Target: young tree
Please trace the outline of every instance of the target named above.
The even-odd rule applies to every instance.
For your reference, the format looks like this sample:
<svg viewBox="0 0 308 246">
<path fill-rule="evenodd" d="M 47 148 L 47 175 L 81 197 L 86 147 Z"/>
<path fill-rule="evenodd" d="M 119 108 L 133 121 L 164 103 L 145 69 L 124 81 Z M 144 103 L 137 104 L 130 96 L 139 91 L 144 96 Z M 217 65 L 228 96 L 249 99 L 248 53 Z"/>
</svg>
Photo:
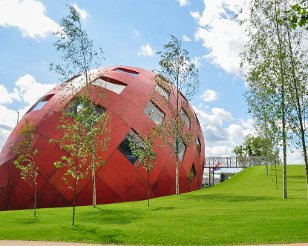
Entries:
<svg viewBox="0 0 308 246">
<path fill-rule="evenodd" d="M 108 146 L 110 134 L 106 134 L 110 131 L 107 128 L 109 117 L 107 114 L 100 114 L 99 119 L 100 124 L 96 125 L 97 112 L 94 104 L 90 102 L 92 98 L 93 87 L 91 84 L 96 75 L 95 71 L 90 69 L 98 66 L 103 59 L 101 47 L 98 51 L 94 49 L 93 41 L 90 40 L 86 31 L 82 28 L 81 17 L 77 10 L 73 7 L 69 5 L 69 15 L 60 21 L 61 30 L 55 33 L 57 40 L 54 44 L 58 52 L 60 52 L 62 63 L 58 64 L 51 63 L 50 69 L 61 75 L 62 79 L 70 79 L 72 76 L 79 75 L 82 80 L 83 87 L 77 86 L 73 84 L 73 80 L 68 80 L 67 85 L 69 90 L 73 95 L 81 89 L 85 92 L 82 99 L 84 112 L 88 112 L 85 114 L 78 114 L 78 120 L 86 123 L 87 133 L 85 137 L 87 140 L 84 144 L 88 145 L 89 153 L 91 161 L 90 165 L 92 174 L 92 201 L 94 208 L 96 205 L 96 178 L 97 156 L 95 155 L 97 147 L 95 143 L 97 134 L 97 130 L 105 134 L 106 138 L 103 145 L 101 146 L 101 150 L 105 150 Z M 105 99 L 104 93 L 101 89 L 100 94 L 101 98 Z M 85 117 L 82 120 L 81 117 Z M 98 130 L 97 127 L 101 128 Z"/>
<path fill-rule="evenodd" d="M 60 25 L 61 29 L 54 34 L 57 40 L 54 44 L 57 51 L 61 54 L 60 59 L 63 62 L 58 64 L 52 63 L 50 65 L 50 70 L 54 71 L 61 76 L 61 81 L 69 79 L 74 76 L 78 75 L 82 75 L 85 81 L 84 82 L 88 89 L 89 94 L 90 92 L 90 84 L 92 76 L 91 68 L 98 67 L 103 59 L 103 52 L 100 47 L 98 51 L 94 49 L 93 41 L 89 39 L 87 32 L 82 27 L 81 18 L 79 12 L 72 6 L 68 6 L 69 10 L 69 14 L 65 17 L 60 20 Z"/>
<path fill-rule="evenodd" d="M 307 185 L 307 198 L 308 196 L 308 167 L 306 137 L 307 139 L 307 128 L 304 124 L 307 119 L 307 80 L 308 74 L 306 65 L 307 63 L 307 50 L 304 48 L 303 41 L 305 37 L 301 31 L 291 31 L 291 27 L 288 21 L 292 16 L 288 10 L 289 6 L 287 1 L 273 1 L 253 0 L 250 25 L 250 41 L 244 54 L 243 59 L 244 63 L 248 64 L 248 71 L 246 75 L 249 85 L 248 100 L 251 110 L 259 121 L 265 115 L 265 119 L 272 125 L 277 125 L 273 128 L 279 129 L 278 123 L 281 123 L 281 130 L 276 132 L 280 135 L 283 143 L 284 185 L 284 198 L 287 198 L 286 181 L 286 152 L 287 140 L 291 141 L 297 145 L 302 151 L 306 167 Z"/>
<path fill-rule="evenodd" d="M 88 155 L 87 153 L 88 149 L 84 146 L 84 137 L 86 134 L 86 128 L 83 123 L 76 120 L 72 118 L 65 114 L 63 114 L 60 120 L 61 124 L 57 127 L 63 132 L 61 139 L 51 139 L 50 142 L 57 144 L 64 153 L 59 161 L 55 162 L 54 165 L 57 169 L 61 168 L 65 168 L 65 171 L 63 179 L 68 184 L 68 188 L 73 190 L 73 196 L 72 203 L 73 207 L 72 214 L 72 225 L 76 224 L 75 223 L 75 216 L 76 198 L 77 186 L 80 179 L 84 179 L 87 175 L 88 171 L 88 168 L 86 168 Z M 71 179 L 73 179 L 73 184 L 71 187 Z"/>
<path fill-rule="evenodd" d="M 189 123 L 189 117 L 194 117 L 187 115 L 186 111 L 181 106 L 181 101 L 191 100 L 197 91 L 199 83 L 198 74 L 198 70 L 194 63 L 190 59 L 188 51 L 183 48 L 180 40 L 174 36 L 171 35 L 171 40 L 163 46 L 163 50 L 158 52 L 160 56 L 159 65 L 160 66 L 156 80 L 157 85 L 162 89 L 159 90 L 165 90 L 172 100 L 167 97 L 162 97 L 165 103 L 168 107 L 171 113 L 171 117 L 165 120 L 159 127 L 160 136 L 165 144 L 171 147 L 175 155 L 176 161 L 176 194 L 180 193 L 178 171 L 179 159 L 180 155 L 184 154 L 185 148 L 194 143 L 192 133 L 184 129 Z"/>
<path fill-rule="evenodd" d="M 284 188 L 283 197 L 287 199 L 287 185 L 286 181 L 287 159 L 287 133 L 288 127 L 286 118 L 290 110 L 289 106 L 287 102 L 288 84 L 287 75 L 285 67 L 286 63 L 285 57 L 286 51 L 285 42 L 286 40 L 279 23 L 279 18 L 278 14 L 280 10 L 276 1 L 255 0 L 251 2 L 249 19 L 248 24 L 248 31 L 249 41 L 246 46 L 246 50 L 242 55 L 242 66 L 245 67 L 245 75 L 248 85 L 248 91 L 246 95 L 250 110 L 259 120 L 265 116 L 269 123 L 275 125 L 275 129 L 282 129 L 277 133 L 276 137 L 282 140 L 284 173 Z"/>
<path fill-rule="evenodd" d="M 23 127 L 19 133 L 20 140 L 17 145 L 11 147 L 17 158 L 13 161 L 14 165 L 19 172 L 22 179 L 29 183 L 33 187 L 34 191 L 34 217 L 36 217 L 37 201 L 37 184 L 38 168 L 34 159 L 38 153 L 38 149 L 33 149 L 33 143 L 35 131 L 35 127 L 26 121 Z"/>
<path fill-rule="evenodd" d="M 308 167 L 307 144 L 307 133 L 308 127 L 304 124 L 308 118 L 307 110 L 308 102 L 308 88 L 307 83 L 308 73 L 307 68 L 305 64 L 307 64 L 307 50 L 303 50 L 303 48 L 297 46 L 302 45 L 302 31 L 298 32 L 292 32 L 288 20 L 287 22 L 288 16 L 281 19 L 285 20 L 281 23 L 285 29 L 287 42 L 287 54 L 286 58 L 287 60 L 286 64 L 288 65 L 290 82 L 289 89 L 290 93 L 289 100 L 293 110 L 290 113 L 288 119 L 292 122 L 291 129 L 295 135 L 295 138 L 299 140 L 295 142 L 303 154 L 306 172 L 307 200 L 308 198 Z M 284 1 L 284 12 L 287 13 L 287 4 L 285 0 Z"/>
<path fill-rule="evenodd" d="M 138 158 L 139 162 L 146 171 L 147 175 L 147 194 L 148 206 L 150 206 L 150 181 L 149 183 L 150 174 L 152 170 L 156 164 L 156 159 L 157 155 L 154 149 L 154 142 L 156 138 L 156 133 L 154 129 L 152 129 L 148 135 L 143 139 L 138 141 L 133 137 L 129 137 L 129 146 L 131 149 L 133 154 Z"/>
<path fill-rule="evenodd" d="M 57 127 L 62 131 L 62 135 L 61 139 L 53 139 L 49 141 L 58 144 L 60 148 L 64 153 L 59 161 L 54 164 L 56 168 L 65 168 L 64 179 L 69 186 L 69 188 L 73 190 L 73 210 L 72 223 L 74 226 L 75 216 L 76 199 L 77 191 L 77 187 L 79 180 L 87 177 L 89 170 L 92 172 L 92 181 L 94 180 L 92 184 L 95 190 L 95 178 L 94 171 L 98 166 L 102 166 L 104 162 L 100 156 L 101 152 L 105 150 L 108 144 L 109 138 L 109 131 L 107 126 L 109 119 L 105 114 L 103 108 L 93 104 L 86 96 L 77 95 L 68 107 L 63 110 L 63 114 L 60 120 L 61 124 Z M 69 179 L 67 175 L 73 179 L 73 188 L 69 183 Z M 105 130 L 102 133 L 101 129 Z"/>
</svg>

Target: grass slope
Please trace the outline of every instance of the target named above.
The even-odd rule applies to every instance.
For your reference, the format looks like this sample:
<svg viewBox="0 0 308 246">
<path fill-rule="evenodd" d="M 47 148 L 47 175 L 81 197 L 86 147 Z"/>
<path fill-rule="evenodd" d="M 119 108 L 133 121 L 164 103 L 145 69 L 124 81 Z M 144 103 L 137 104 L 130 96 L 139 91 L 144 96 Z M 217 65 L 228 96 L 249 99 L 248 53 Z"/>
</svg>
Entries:
<svg viewBox="0 0 308 246">
<path fill-rule="evenodd" d="M 281 169 L 279 173 L 279 190 L 277 191 L 271 176 L 265 176 L 265 167 L 256 167 L 247 169 L 223 183 L 210 188 L 190 193 L 153 199 L 150 208 L 146 206 L 146 201 L 105 205 L 101 205 L 97 208 L 87 207 L 77 207 L 76 225 L 71 227 L 71 208 L 42 209 L 38 210 L 38 220 L 34 221 L 31 210 L 0 212 L 0 239 L 36 240 L 69 241 L 97 243 L 155 245 L 212 245 L 308 242 L 308 202 L 306 198 L 304 170 L 304 166 L 289 166 L 288 170 L 289 174 L 289 199 L 282 200 Z"/>
</svg>

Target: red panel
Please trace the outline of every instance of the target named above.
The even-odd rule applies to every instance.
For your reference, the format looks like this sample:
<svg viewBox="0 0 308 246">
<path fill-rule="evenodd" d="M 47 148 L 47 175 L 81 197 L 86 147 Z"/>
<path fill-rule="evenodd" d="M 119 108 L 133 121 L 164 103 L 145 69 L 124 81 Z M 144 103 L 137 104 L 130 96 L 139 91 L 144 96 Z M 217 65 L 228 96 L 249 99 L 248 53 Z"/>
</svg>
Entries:
<svg viewBox="0 0 308 246">
<path fill-rule="evenodd" d="M 70 206 L 72 205 L 71 201 L 66 199 L 55 189 L 51 185 L 47 183 L 38 194 L 38 207 L 53 207 L 66 206 Z"/>
<path fill-rule="evenodd" d="M 160 93 L 153 93 L 155 84 L 155 75 L 151 72 L 140 68 L 128 67 L 122 67 L 139 73 L 136 77 L 112 70 L 118 67 L 113 67 L 99 70 L 97 77 L 106 76 L 127 84 L 126 88 L 119 95 L 104 88 L 106 97 L 104 103 L 97 97 L 99 90 L 95 87 L 93 94 L 93 101 L 103 104 L 111 118 L 110 122 L 111 140 L 106 151 L 97 153 L 106 161 L 106 165 L 97 169 L 97 203 L 108 203 L 146 199 L 146 172 L 141 166 L 136 171 L 136 165 L 132 165 L 117 148 L 129 131 L 132 128 L 144 138 L 155 125 L 153 121 L 142 112 L 149 100 L 153 100 L 164 112 L 166 117 L 170 117 L 170 109 L 164 104 Z M 37 128 L 33 147 L 39 150 L 35 160 L 39 168 L 38 187 L 38 202 L 40 207 L 70 206 L 73 192 L 63 180 L 64 169 L 56 170 L 53 163 L 59 160 L 64 153 L 56 144 L 49 144 L 49 138 L 60 139 L 63 133 L 58 127 L 62 109 L 66 106 L 74 95 L 73 91 L 69 89 L 68 83 L 78 83 L 80 78 L 76 77 L 68 82 L 58 86 L 53 90 L 45 95 L 55 94 L 42 109 L 29 112 L 17 125 L 6 142 L 0 156 L 0 186 L 4 187 L 0 193 L 0 210 L 10 209 L 29 208 L 33 205 L 32 199 L 33 195 L 32 187 L 20 179 L 13 165 L 14 153 L 9 149 L 19 141 L 18 133 L 24 125 L 26 119 Z M 201 154 L 199 155 L 194 145 L 187 148 L 183 163 L 179 162 L 179 176 L 181 193 L 200 188 L 202 178 L 204 155 L 204 140 L 200 125 L 197 121 L 192 106 L 182 102 L 191 118 L 191 132 L 201 140 Z M 175 194 L 175 157 L 168 147 L 161 147 L 158 140 L 155 146 L 157 153 L 157 162 L 150 175 L 151 197 Z M 87 178 L 79 181 L 77 189 L 77 204 L 82 205 L 92 204 L 92 188 L 90 174 Z M 190 183 L 188 177 L 193 162 L 196 170 L 196 177 Z M 175 99 L 172 94 L 169 101 L 175 105 Z M 69 182 L 72 186 L 72 178 Z"/>
<path fill-rule="evenodd" d="M 17 184 L 15 184 L 12 188 L 8 190 L 9 194 L 9 208 L 14 210 L 15 209 L 21 209 L 25 208 L 28 203 L 32 198 L 33 197 L 29 194 L 24 193 L 20 186 Z"/>
</svg>

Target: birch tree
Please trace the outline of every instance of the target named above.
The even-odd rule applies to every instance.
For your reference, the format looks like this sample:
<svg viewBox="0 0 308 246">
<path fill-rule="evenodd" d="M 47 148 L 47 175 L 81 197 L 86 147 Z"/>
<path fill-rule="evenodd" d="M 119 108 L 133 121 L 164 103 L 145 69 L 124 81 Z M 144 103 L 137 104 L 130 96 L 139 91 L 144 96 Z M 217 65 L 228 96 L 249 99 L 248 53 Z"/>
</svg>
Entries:
<svg viewBox="0 0 308 246">
<path fill-rule="evenodd" d="M 249 86 L 246 96 L 251 111 L 258 120 L 269 123 L 272 129 L 275 129 L 275 139 L 282 140 L 284 172 L 283 170 L 284 189 L 283 197 L 287 199 L 286 171 L 287 157 L 286 155 L 287 143 L 297 143 L 298 148 L 302 150 L 306 167 L 307 185 L 307 193 L 308 191 L 307 152 L 306 140 L 307 136 L 307 127 L 304 122 L 307 118 L 307 65 L 306 52 L 302 45 L 304 34 L 299 32 L 291 32 L 292 28 L 288 21 L 290 18 L 288 15 L 288 3 L 285 1 L 270 1 L 254 0 L 251 5 L 251 12 L 249 24 L 249 34 L 250 40 L 243 55 L 243 64 L 246 64 L 246 76 Z"/>
<path fill-rule="evenodd" d="M 156 138 L 156 133 L 155 129 L 152 129 L 148 135 L 144 138 L 142 139 L 140 138 L 138 142 L 134 137 L 129 138 L 129 146 L 131 149 L 133 154 L 137 157 L 139 162 L 146 171 L 147 175 L 146 181 L 147 185 L 147 194 L 148 206 L 150 206 L 150 175 L 152 170 L 156 164 L 156 159 L 157 155 L 155 150 L 154 149 L 154 142 Z"/>
<path fill-rule="evenodd" d="M 33 187 L 34 201 L 34 217 L 36 217 L 37 203 L 37 187 L 38 167 L 35 160 L 35 156 L 38 154 L 38 150 L 33 148 L 33 144 L 35 131 L 35 127 L 27 121 L 26 121 L 23 127 L 19 133 L 19 141 L 16 145 L 11 147 L 17 158 L 13 162 L 14 166 L 19 172 L 21 178 L 27 182 Z"/>
<path fill-rule="evenodd" d="M 165 119 L 163 123 L 159 127 L 160 136 L 165 144 L 172 148 L 176 161 L 175 169 L 176 187 L 176 194 L 180 194 L 179 173 L 178 175 L 180 155 L 184 154 L 186 147 L 194 143 L 192 133 L 185 130 L 185 124 L 190 117 L 195 117 L 187 114 L 181 107 L 181 101 L 189 101 L 196 93 L 199 85 L 198 70 L 194 63 L 191 60 L 189 56 L 189 52 L 183 48 L 180 40 L 174 36 L 171 35 L 171 40 L 163 46 L 163 50 L 156 53 L 160 55 L 158 75 L 156 79 L 157 86 L 159 86 L 170 94 L 170 96 L 176 103 L 167 97 L 163 97 L 164 102 L 168 107 L 171 113 L 171 117 L 169 119 Z"/>
<path fill-rule="evenodd" d="M 85 92 L 82 97 L 83 111 L 88 113 L 82 113 L 77 116 L 78 120 L 84 122 L 87 129 L 86 135 L 83 137 L 88 140 L 85 142 L 88 146 L 91 163 L 92 197 L 92 203 L 95 208 L 96 204 L 96 173 L 97 161 L 96 148 L 98 147 L 95 143 L 97 134 L 97 130 L 106 135 L 106 138 L 103 145 L 101 145 L 101 150 L 105 150 L 108 146 L 110 136 L 109 131 L 107 128 L 110 117 L 106 113 L 98 115 L 100 123 L 96 125 L 97 111 L 94 103 L 89 102 L 93 100 L 92 95 L 93 87 L 91 84 L 96 75 L 91 69 L 98 67 L 103 59 L 103 52 L 100 47 L 97 51 L 94 47 L 93 41 L 89 39 L 87 32 L 83 29 L 80 15 L 74 7 L 69 6 L 69 15 L 61 19 L 60 23 L 61 29 L 55 33 L 57 40 L 54 45 L 59 53 L 61 63 L 57 64 L 53 63 L 50 64 L 50 69 L 54 71 L 60 75 L 61 79 L 69 79 L 73 76 L 79 75 L 84 85 L 81 89 Z M 74 80 L 68 80 L 66 84 L 73 95 L 79 92 L 80 87 L 77 87 L 73 84 Z M 101 89 L 99 93 L 103 102 L 105 99 L 105 95 L 103 90 Z M 102 127 L 98 130 L 96 127 Z"/>
</svg>

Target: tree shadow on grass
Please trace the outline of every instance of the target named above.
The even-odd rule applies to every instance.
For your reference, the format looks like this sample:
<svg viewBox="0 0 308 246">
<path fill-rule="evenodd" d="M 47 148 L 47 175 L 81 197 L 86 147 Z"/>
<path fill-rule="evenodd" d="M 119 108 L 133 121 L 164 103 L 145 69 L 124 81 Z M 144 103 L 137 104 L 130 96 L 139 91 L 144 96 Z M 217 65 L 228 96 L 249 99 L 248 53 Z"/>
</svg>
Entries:
<svg viewBox="0 0 308 246">
<path fill-rule="evenodd" d="M 305 176 L 295 175 L 288 175 L 288 179 L 292 179 L 304 181 L 306 180 L 306 177 Z"/>
<path fill-rule="evenodd" d="M 248 202 L 261 201 L 273 199 L 271 197 L 261 196 L 249 196 L 245 195 L 239 196 L 241 195 L 217 194 L 203 194 L 201 195 L 187 195 L 183 196 L 183 198 L 189 200 L 203 201 L 219 202 L 223 201 L 228 202 Z"/>
<path fill-rule="evenodd" d="M 124 242 L 122 238 L 122 240 L 119 238 L 123 237 L 123 232 L 119 229 L 111 229 L 105 230 L 96 226 L 92 225 L 94 226 L 78 225 L 78 224 L 74 226 L 69 229 L 73 231 L 78 233 L 77 234 L 81 237 L 78 241 L 79 242 L 92 242 L 106 244 L 120 244 Z"/>
<path fill-rule="evenodd" d="M 15 219 L 16 223 L 23 225 L 29 225 L 34 224 L 38 222 L 36 218 L 35 220 L 34 216 L 33 218 L 17 218 Z"/>
<path fill-rule="evenodd" d="M 167 210 L 165 211 L 170 210 L 174 210 L 175 208 L 176 207 L 172 207 L 168 206 L 170 207 L 159 207 L 151 208 L 151 211 L 160 211 Z"/>
<path fill-rule="evenodd" d="M 77 219 L 81 221 L 87 221 L 93 223 L 97 225 L 114 224 L 119 225 L 128 224 L 141 218 L 142 214 L 135 211 L 127 210 L 122 210 L 104 209 L 96 207 L 92 210 L 88 210 L 84 212 L 80 212 L 77 214 L 78 218 Z"/>
</svg>

